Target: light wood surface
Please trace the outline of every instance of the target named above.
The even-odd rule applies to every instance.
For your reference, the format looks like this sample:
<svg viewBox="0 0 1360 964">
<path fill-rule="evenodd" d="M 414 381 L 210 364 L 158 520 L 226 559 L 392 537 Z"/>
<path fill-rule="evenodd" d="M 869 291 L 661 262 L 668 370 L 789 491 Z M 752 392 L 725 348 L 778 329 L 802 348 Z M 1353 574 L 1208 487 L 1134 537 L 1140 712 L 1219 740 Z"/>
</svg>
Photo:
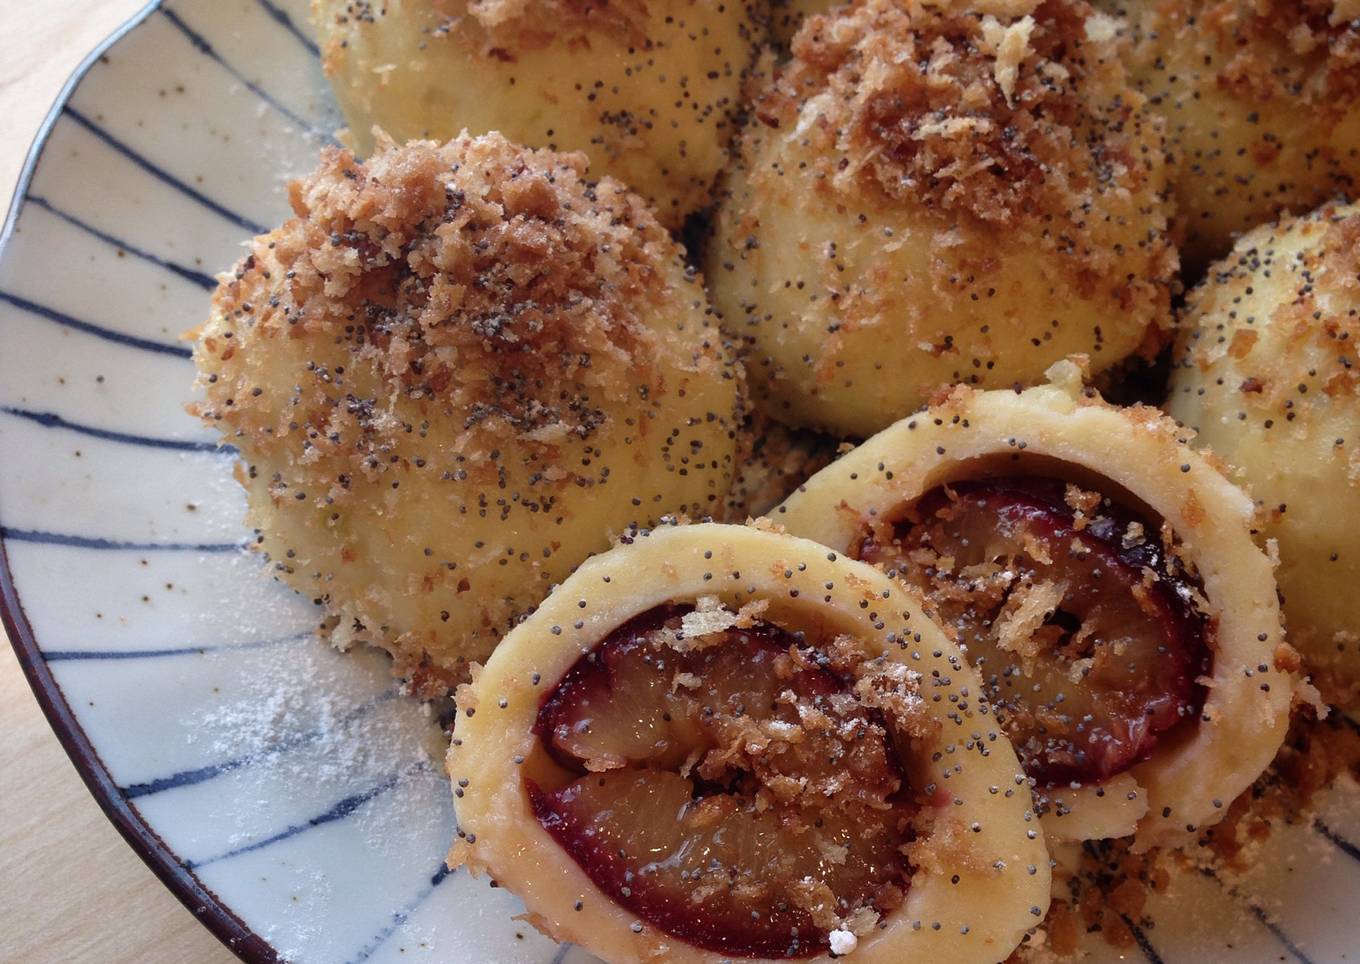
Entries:
<svg viewBox="0 0 1360 964">
<path fill-rule="evenodd" d="M 236 959 L 161 885 L 105 819 L 59 745 L 31 693 L 9 645 L 0 641 L 0 962 L 24 964 L 83 962 L 157 964 L 226 964 Z M 0 0 L 0 207 L 7 204 L 34 135 L 66 78 L 87 53 L 143 5 L 144 0 Z"/>
</svg>

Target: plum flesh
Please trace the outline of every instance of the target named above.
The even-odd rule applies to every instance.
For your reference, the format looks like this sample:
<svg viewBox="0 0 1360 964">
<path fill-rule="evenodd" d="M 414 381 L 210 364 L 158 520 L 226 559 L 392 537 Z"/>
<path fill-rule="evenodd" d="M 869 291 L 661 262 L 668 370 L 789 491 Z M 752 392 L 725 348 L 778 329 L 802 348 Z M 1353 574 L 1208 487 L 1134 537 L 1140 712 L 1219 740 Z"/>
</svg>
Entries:
<svg viewBox="0 0 1360 964">
<path fill-rule="evenodd" d="M 969 653 L 1028 773 L 1042 787 L 1099 783 L 1147 758 L 1162 739 L 1201 711 L 1205 693 L 1198 680 L 1210 664 L 1208 640 L 1211 625 L 1196 608 L 1197 588 L 1156 527 L 1100 495 L 1042 478 L 994 478 L 953 483 L 930 491 L 899 522 L 871 527 L 859 547 L 860 559 L 883 566 L 920 589 Z"/>
<path fill-rule="evenodd" d="M 535 732 L 570 778 L 557 788 L 526 784 L 536 818 L 600 889 L 649 925 L 704 949 L 735 957 L 794 958 L 826 951 L 830 931 L 855 916 L 862 923 L 901 904 L 910 873 L 903 851 L 916 807 L 903 779 L 892 737 L 881 715 L 861 705 L 830 661 L 797 635 L 765 624 L 725 629 L 696 641 L 681 638 L 686 608 L 663 607 L 623 625 L 575 665 L 541 704 Z"/>
</svg>

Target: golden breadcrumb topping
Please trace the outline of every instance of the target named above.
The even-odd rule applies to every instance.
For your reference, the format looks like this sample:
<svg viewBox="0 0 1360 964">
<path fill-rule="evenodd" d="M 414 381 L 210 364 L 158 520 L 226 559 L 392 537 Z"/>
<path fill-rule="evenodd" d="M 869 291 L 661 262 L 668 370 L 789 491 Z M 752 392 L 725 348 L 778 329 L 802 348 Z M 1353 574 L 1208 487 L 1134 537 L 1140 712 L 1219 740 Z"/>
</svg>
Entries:
<svg viewBox="0 0 1360 964">
<path fill-rule="evenodd" d="M 1360 291 L 1360 213 L 1342 217 L 1335 217 L 1331 222 L 1322 242 L 1322 264 L 1328 288 L 1333 291 L 1353 296 Z M 1360 324 L 1354 315 L 1347 315 L 1352 325 Z M 1324 207 L 1324 215 L 1329 211 Z"/>
<path fill-rule="evenodd" d="M 1342 114 L 1360 98 L 1360 7 L 1354 0 L 1220 0 L 1207 3 L 1160 3 L 1158 11 L 1170 28 L 1190 38 L 1221 64 L 1216 76 L 1218 85 L 1248 102 L 1281 97 L 1294 99 L 1326 113 Z"/>
<path fill-rule="evenodd" d="M 818 124 L 834 126 L 847 161 L 837 179 L 872 185 L 892 199 L 914 199 L 944 211 L 967 213 L 998 226 L 1024 219 L 1056 220 L 1055 231 L 1083 231 L 1091 194 L 1109 190 L 1134 190 L 1147 176 L 1148 158 L 1138 156 L 1128 126 L 1149 122 L 1137 116 L 1141 99 L 1116 87 L 1116 96 L 1103 97 L 1112 79 L 1123 84 L 1114 49 L 1088 6 L 1080 2 L 935 3 L 871 0 L 835 14 L 810 18 L 793 43 L 794 60 L 757 108 L 759 117 L 776 127 L 792 118 L 809 91 L 830 93 L 818 98 Z"/>
<path fill-rule="evenodd" d="M 490 443 L 510 432 L 526 443 L 550 445 L 569 435 L 586 439 L 607 417 L 601 405 L 625 402 L 638 373 L 648 370 L 651 337 L 637 318 L 670 290 L 658 269 L 674 256 L 673 244 L 640 199 L 609 178 L 594 186 L 584 183 L 585 157 L 523 149 L 496 135 L 382 151 L 363 165 L 343 150 L 329 149 L 316 173 L 292 187 L 293 220 L 255 241 L 253 252 L 214 296 L 215 314 L 239 326 L 272 328 L 296 337 L 326 336 L 348 343 L 356 358 L 373 362 L 394 394 L 442 400 L 464 415 L 465 439 Z M 331 414 L 328 435 L 313 442 L 322 448 L 405 427 L 373 423 L 361 404 Z M 210 385 L 210 405 L 237 424 L 250 417 L 251 395 L 224 397 Z M 213 356 L 230 350 L 229 334 L 206 336 L 202 349 Z M 274 272 L 285 272 L 282 286 L 265 281 Z M 253 301 L 262 290 L 275 292 L 266 304 Z M 367 459 L 372 449 L 362 443 L 356 453 Z M 278 410 L 269 402 L 260 414 Z"/>
</svg>

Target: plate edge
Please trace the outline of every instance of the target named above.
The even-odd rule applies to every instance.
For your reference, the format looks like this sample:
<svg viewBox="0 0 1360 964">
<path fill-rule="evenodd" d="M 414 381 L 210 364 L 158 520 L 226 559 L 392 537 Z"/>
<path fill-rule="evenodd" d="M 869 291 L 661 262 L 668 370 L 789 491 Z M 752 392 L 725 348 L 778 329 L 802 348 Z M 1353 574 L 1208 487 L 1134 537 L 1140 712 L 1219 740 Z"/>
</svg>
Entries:
<svg viewBox="0 0 1360 964">
<path fill-rule="evenodd" d="M 225 947 L 249 964 L 271 964 L 280 960 L 276 950 L 243 922 L 177 860 L 171 850 L 124 797 L 71 710 L 37 644 L 13 580 L 4 539 L 0 537 L 0 619 L 26 679 L 48 723 L 86 787 L 111 824 L 160 881 Z M 12 237 L 35 172 L 57 120 L 87 73 L 112 47 L 163 6 L 163 0 L 152 0 L 101 42 L 79 64 L 68 77 L 40 125 L 22 165 L 4 222 L 0 229 L 0 259 Z"/>
</svg>

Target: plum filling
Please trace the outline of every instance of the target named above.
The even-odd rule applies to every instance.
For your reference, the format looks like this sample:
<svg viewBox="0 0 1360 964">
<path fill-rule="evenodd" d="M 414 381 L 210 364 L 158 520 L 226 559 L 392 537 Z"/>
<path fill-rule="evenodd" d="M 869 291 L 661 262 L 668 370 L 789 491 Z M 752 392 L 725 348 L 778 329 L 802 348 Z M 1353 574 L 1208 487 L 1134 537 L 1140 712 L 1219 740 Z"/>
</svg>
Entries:
<svg viewBox="0 0 1360 964">
<path fill-rule="evenodd" d="M 930 491 L 898 522 L 872 526 L 860 546 L 860 558 L 892 570 L 921 590 L 969 653 L 1028 774 L 1044 787 L 1103 781 L 1145 759 L 1163 737 L 1202 708 L 1204 692 L 1197 679 L 1208 669 L 1207 622 L 1195 608 L 1196 588 L 1162 534 L 1100 495 L 1046 479 L 999 478 L 955 483 Z"/>
<path fill-rule="evenodd" d="M 541 705 L 534 731 L 569 777 L 552 790 L 526 780 L 536 818 L 600 889 L 648 924 L 699 947 L 729 956 L 784 958 L 825 952 L 833 929 L 863 934 L 903 900 L 909 874 L 903 848 L 911 839 L 910 821 L 915 811 L 883 713 L 859 697 L 868 688 L 882 698 L 886 674 L 864 663 L 845 638 L 824 650 L 810 648 L 802 637 L 701 600 L 699 609 L 666 607 L 643 615 L 616 630 L 575 665 Z M 914 684 L 906 684 L 896 696 L 914 699 Z"/>
</svg>

